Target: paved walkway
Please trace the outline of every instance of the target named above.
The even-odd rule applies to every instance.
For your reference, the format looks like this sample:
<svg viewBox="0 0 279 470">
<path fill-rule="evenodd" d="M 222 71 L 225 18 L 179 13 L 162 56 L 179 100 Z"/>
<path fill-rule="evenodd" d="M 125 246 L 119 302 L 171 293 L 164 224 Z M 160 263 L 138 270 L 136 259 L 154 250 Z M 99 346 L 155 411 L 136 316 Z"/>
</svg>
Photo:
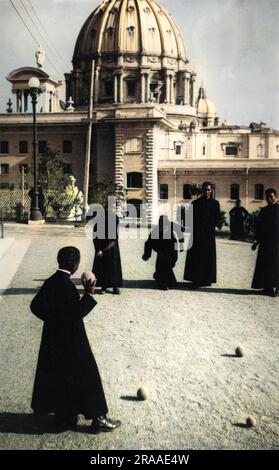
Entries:
<svg viewBox="0 0 279 470">
<path fill-rule="evenodd" d="M 80 432 L 67 432 L 56 435 L 51 433 L 49 420 L 37 421 L 31 414 L 30 401 L 42 327 L 42 323 L 30 313 L 29 306 L 32 298 L 42 283 L 56 268 L 56 253 L 64 245 L 75 245 L 81 250 L 82 262 L 78 275 L 83 271 L 91 269 L 93 254 L 92 242 L 84 236 L 84 230 L 66 226 L 45 226 L 38 228 L 11 224 L 6 226 L 6 236 L 16 239 L 0 262 L 0 269 L 3 269 L 3 259 L 9 257 L 11 266 L 16 261 L 12 254 L 21 243 L 28 251 L 22 253 L 23 259 L 0 303 L 0 366 L 1 370 L 0 401 L 0 449 L 258 449 L 274 449 L 279 447 L 279 431 L 278 418 L 279 406 L 278 383 L 279 362 L 278 333 L 278 299 L 256 296 L 250 289 L 256 254 L 249 244 L 218 240 L 218 283 L 216 287 L 193 292 L 186 291 L 182 278 L 186 254 L 181 254 L 176 269 L 179 284 L 177 290 L 165 292 L 156 290 L 152 280 L 155 258 L 145 263 L 141 259 L 144 241 L 130 240 L 120 241 L 125 285 L 121 296 L 105 295 L 97 297 L 98 305 L 85 321 L 89 339 L 100 369 L 111 415 L 122 420 L 123 426 L 112 434 L 92 436 L 85 432 L 87 428 L 80 428 Z M 149 390 L 149 399 L 143 403 L 135 399 L 137 389 L 144 383 Z M 254 416 L 258 423 L 256 428 L 248 429 L 243 426 L 248 415 Z M 246 353 L 241 360 L 233 356 L 235 347 L 241 345 Z"/>
</svg>

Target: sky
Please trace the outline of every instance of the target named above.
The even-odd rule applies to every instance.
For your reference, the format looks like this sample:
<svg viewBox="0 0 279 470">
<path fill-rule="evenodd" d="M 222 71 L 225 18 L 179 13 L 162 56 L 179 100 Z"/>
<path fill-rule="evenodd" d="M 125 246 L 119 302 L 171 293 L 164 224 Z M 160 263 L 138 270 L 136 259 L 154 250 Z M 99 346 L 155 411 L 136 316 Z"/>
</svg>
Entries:
<svg viewBox="0 0 279 470">
<path fill-rule="evenodd" d="M 219 116 L 229 124 L 248 125 L 252 122 L 265 122 L 272 127 L 279 130 L 279 0 L 158 0 L 157 2 L 169 11 L 180 30 L 184 39 L 187 54 L 197 74 L 197 87 L 203 82 L 208 98 L 214 102 Z M 0 0 L 0 112 L 5 112 L 8 99 L 11 95 L 9 82 L 5 78 L 10 71 L 23 66 L 36 66 L 35 53 L 39 42 L 46 52 L 45 70 L 54 80 L 63 79 L 63 73 L 72 71 L 71 61 L 77 36 L 83 24 L 100 0 Z M 33 38 L 21 21 L 12 4 L 19 10 L 35 38 Z M 37 29 L 31 21 L 29 14 L 34 19 Z"/>
</svg>

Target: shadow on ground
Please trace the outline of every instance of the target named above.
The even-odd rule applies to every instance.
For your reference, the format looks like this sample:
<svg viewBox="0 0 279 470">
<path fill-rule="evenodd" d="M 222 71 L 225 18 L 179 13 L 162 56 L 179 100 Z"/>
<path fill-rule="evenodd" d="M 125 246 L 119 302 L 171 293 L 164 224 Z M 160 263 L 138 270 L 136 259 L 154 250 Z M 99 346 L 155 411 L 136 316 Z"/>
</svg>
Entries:
<svg viewBox="0 0 279 470">
<path fill-rule="evenodd" d="M 94 434 L 89 425 L 77 425 L 73 427 L 58 426 L 55 422 L 54 415 L 40 416 L 36 416 L 32 414 L 1 412 L 0 415 L 0 433 L 11 434 L 33 435 L 54 434 L 58 434 L 69 431 L 90 434 Z"/>
<path fill-rule="evenodd" d="M 190 292 L 206 293 L 213 294 L 218 294 L 241 295 L 258 295 L 258 293 L 250 289 L 223 288 L 207 287 L 195 289 L 190 288 L 191 284 L 183 282 L 178 282 L 175 287 L 170 290 L 178 290 Z M 150 289 L 157 290 L 156 282 L 152 280 L 123 280 L 123 287 L 129 289 Z"/>
<path fill-rule="evenodd" d="M 15 413 L 3 412 L 0 415 L 0 433 L 28 434 L 29 435 L 40 435 L 46 433 L 54 433 L 54 417 L 52 416 L 40 417 L 34 416 L 34 414 Z"/>
<path fill-rule="evenodd" d="M 38 293 L 39 287 L 37 288 L 11 288 L 4 290 L 0 290 L 0 295 L 29 295 Z"/>
</svg>

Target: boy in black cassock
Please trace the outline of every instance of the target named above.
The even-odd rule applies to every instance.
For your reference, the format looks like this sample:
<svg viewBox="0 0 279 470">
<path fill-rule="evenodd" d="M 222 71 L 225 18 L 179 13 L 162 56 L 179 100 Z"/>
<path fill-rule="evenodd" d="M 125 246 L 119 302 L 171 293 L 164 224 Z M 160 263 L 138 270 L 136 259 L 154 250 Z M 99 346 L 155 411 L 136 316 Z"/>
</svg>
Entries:
<svg viewBox="0 0 279 470">
<path fill-rule="evenodd" d="M 74 247 L 65 247 L 58 252 L 58 259 L 59 269 L 46 281 L 31 303 L 31 312 L 44 322 L 43 330 L 34 385 L 31 407 L 36 415 L 54 413 L 59 426 L 66 429 L 77 424 L 77 414 L 83 414 L 87 420 L 92 418 L 91 432 L 111 431 L 120 425 L 120 421 L 114 421 L 106 417 L 108 410 L 98 369 L 88 341 L 83 321 L 83 317 L 87 315 L 95 306 L 96 302 L 92 296 L 96 285 L 90 281 L 85 283 L 85 292 L 81 299 L 76 288 L 69 277 L 77 270 L 80 262 L 80 251 Z"/>
<path fill-rule="evenodd" d="M 262 294 L 273 297 L 278 296 L 279 282 L 279 205 L 275 188 L 266 189 L 265 195 L 266 195 L 267 206 L 261 209 L 258 221 L 256 225 L 256 242 L 251 249 L 256 249 L 257 245 L 259 245 L 255 271 L 252 283 L 252 289 L 262 289 Z"/>
<path fill-rule="evenodd" d="M 167 216 L 160 216 L 158 225 L 154 228 L 145 244 L 144 254 L 143 254 L 142 258 L 145 262 L 150 258 L 153 250 L 157 253 L 156 265 L 155 269 L 154 278 L 156 281 L 159 289 L 166 290 L 175 286 L 177 282 L 173 270 L 177 261 L 178 257 L 176 244 L 183 241 L 183 239 L 178 239 L 174 231 L 175 224 L 169 221 Z M 177 225 L 177 227 L 182 228 Z"/>
<path fill-rule="evenodd" d="M 93 242 L 95 250 L 95 254 L 92 271 L 94 272 L 97 278 L 97 286 L 102 288 L 101 289 L 100 293 L 105 293 L 108 288 L 113 288 L 113 294 L 120 294 L 120 288 L 123 284 L 121 261 L 118 239 L 118 233 L 119 219 L 115 211 L 115 207 L 110 208 L 106 206 L 105 213 L 105 218 L 104 222 L 105 226 L 105 233 L 103 238 L 94 237 Z M 109 218 L 111 218 L 111 223 L 115 222 L 115 233 L 111 235 L 109 233 Z M 98 229 L 98 223 L 94 224 L 93 233 Z"/>
<path fill-rule="evenodd" d="M 240 240 L 244 238 L 245 236 L 245 221 L 248 216 L 248 212 L 245 208 L 241 206 L 241 200 L 237 199 L 239 200 L 236 200 L 235 207 L 229 211 L 230 219 L 230 225 L 231 237 L 229 237 L 233 240 Z"/>
</svg>

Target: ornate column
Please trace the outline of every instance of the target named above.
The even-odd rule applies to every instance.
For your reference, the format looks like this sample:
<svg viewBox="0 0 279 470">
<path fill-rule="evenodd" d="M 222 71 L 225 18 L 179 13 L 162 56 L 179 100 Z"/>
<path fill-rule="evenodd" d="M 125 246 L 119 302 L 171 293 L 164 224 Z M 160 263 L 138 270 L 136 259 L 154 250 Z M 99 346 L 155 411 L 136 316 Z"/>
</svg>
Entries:
<svg viewBox="0 0 279 470">
<path fill-rule="evenodd" d="M 42 86 L 41 88 L 42 94 L 42 111 L 44 112 L 48 112 L 48 94 L 46 86 Z"/>
<path fill-rule="evenodd" d="M 114 102 L 115 104 L 118 103 L 118 76 L 116 73 L 114 76 Z"/>
<path fill-rule="evenodd" d="M 145 73 L 141 72 L 141 103 L 144 103 L 145 102 L 146 90 L 146 80 Z"/>
<path fill-rule="evenodd" d="M 183 82 L 184 100 L 184 105 L 190 104 L 189 103 L 189 80 L 186 74 L 186 72 L 183 76 Z"/>
<path fill-rule="evenodd" d="M 21 113 L 22 111 L 22 93 L 19 89 L 16 93 L 17 95 L 17 113 Z"/>
<path fill-rule="evenodd" d="M 29 93 L 28 91 L 24 91 L 24 112 L 26 113 L 28 110 L 28 97 Z"/>
<path fill-rule="evenodd" d="M 195 91 L 194 87 L 196 78 L 196 74 L 194 72 L 191 76 L 190 81 L 190 105 L 193 106 L 194 106 L 194 101 Z"/>
<path fill-rule="evenodd" d="M 150 100 L 150 87 L 151 75 L 149 72 L 147 75 L 146 93 L 146 102 L 149 102 Z"/>
<path fill-rule="evenodd" d="M 174 75 L 172 74 L 170 74 L 170 102 L 171 104 L 175 104 L 174 91 Z"/>
<path fill-rule="evenodd" d="M 171 76 L 170 76 L 169 72 L 166 72 L 166 103 L 170 104 L 170 93 L 171 79 L 170 81 Z"/>
<path fill-rule="evenodd" d="M 123 81 L 123 72 L 121 72 L 119 76 L 119 102 L 122 103 L 123 103 L 124 90 L 123 89 L 124 84 Z"/>
</svg>

